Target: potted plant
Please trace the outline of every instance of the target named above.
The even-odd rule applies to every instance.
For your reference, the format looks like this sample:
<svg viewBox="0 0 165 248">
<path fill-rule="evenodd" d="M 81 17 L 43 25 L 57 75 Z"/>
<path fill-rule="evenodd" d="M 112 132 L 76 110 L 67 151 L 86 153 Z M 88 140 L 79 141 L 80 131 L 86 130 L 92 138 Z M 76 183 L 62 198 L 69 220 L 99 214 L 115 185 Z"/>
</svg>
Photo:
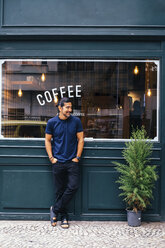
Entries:
<svg viewBox="0 0 165 248">
<path fill-rule="evenodd" d="M 127 164 L 122 164 L 115 161 L 116 169 L 120 174 L 119 178 L 116 182 L 120 184 L 119 188 L 123 192 L 119 195 L 124 197 L 123 199 L 127 205 L 127 215 L 128 225 L 133 226 L 137 226 L 141 225 L 141 211 L 145 210 L 150 203 L 150 201 L 153 197 L 153 190 L 154 184 L 158 177 L 156 170 L 156 166 L 150 164 L 150 158 L 152 151 L 153 144 L 146 136 L 146 132 L 143 126 L 141 129 L 133 130 L 131 137 L 131 141 L 125 143 L 126 147 L 123 151 L 123 156 Z"/>
</svg>

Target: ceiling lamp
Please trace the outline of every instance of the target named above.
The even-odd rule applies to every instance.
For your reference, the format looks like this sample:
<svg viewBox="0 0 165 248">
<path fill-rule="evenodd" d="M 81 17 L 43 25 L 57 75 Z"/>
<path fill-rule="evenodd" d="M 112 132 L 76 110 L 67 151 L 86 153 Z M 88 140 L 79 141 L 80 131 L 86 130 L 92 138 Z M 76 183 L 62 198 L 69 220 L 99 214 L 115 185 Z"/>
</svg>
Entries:
<svg viewBox="0 0 165 248">
<path fill-rule="evenodd" d="M 58 97 L 56 95 L 54 98 L 54 103 L 57 104 L 58 102 Z"/>
<path fill-rule="evenodd" d="M 44 73 L 43 72 L 41 76 L 41 80 L 43 83 L 46 79 L 46 77 Z"/>
<path fill-rule="evenodd" d="M 18 92 L 18 97 L 22 97 L 23 93 L 21 89 L 19 89 Z"/>
<path fill-rule="evenodd" d="M 151 97 L 150 96 L 152 95 L 151 90 L 152 89 L 148 89 L 147 92 L 147 96 Z"/>
<path fill-rule="evenodd" d="M 139 73 L 139 69 L 138 66 L 135 66 L 134 70 L 134 74 L 137 75 Z"/>
</svg>

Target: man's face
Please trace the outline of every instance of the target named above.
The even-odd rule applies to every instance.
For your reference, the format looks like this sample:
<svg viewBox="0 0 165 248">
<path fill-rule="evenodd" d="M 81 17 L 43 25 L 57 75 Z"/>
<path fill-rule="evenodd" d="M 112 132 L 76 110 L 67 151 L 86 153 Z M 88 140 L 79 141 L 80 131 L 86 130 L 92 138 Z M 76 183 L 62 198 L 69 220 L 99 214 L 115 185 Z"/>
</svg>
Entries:
<svg viewBox="0 0 165 248">
<path fill-rule="evenodd" d="M 61 116 L 62 115 L 66 118 L 68 118 L 70 115 L 72 111 L 72 103 L 70 102 L 68 103 L 64 103 L 64 106 L 62 107 L 60 106 L 59 108 Z"/>
</svg>

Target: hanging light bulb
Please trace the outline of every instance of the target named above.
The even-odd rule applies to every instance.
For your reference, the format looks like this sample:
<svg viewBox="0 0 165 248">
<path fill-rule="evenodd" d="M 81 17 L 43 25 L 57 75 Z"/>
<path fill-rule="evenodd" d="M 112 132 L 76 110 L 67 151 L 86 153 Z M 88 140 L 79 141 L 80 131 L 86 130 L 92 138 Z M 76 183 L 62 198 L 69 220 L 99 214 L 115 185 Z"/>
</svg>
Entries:
<svg viewBox="0 0 165 248">
<path fill-rule="evenodd" d="M 54 98 L 54 103 L 57 104 L 58 102 L 58 97 L 56 95 Z"/>
<path fill-rule="evenodd" d="M 22 97 L 23 93 L 21 89 L 19 89 L 18 92 L 18 97 Z"/>
<path fill-rule="evenodd" d="M 41 76 L 41 80 L 43 83 L 46 79 L 46 77 L 44 73 L 43 72 Z"/>
<path fill-rule="evenodd" d="M 138 66 L 135 66 L 134 70 L 134 74 L 137 75 L 139 72 Z"/>
<path fill-rule="evenodd" d="M 148 89 L 147 92 L 147 96 L 149 96 L 150 97 L 152 93 L 151 94 L 151 89 Z"/>
</svg>

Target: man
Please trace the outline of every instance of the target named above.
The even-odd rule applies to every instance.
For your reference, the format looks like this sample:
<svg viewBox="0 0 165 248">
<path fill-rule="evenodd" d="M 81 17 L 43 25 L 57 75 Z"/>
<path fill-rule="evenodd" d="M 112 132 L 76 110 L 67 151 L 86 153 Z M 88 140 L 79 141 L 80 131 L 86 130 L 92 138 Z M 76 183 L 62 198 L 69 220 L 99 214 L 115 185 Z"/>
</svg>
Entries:
<svg viewBox="0 0 165 248">
<path fill-rule="evenodd" d="M 50 207 L 50 218 L 52 226 L 56 226 L 57 222 L 58 215 L 61 214 L 61 228 L 69 228 L 68 217 L 66 208 L 69 202 L 78 188 L 79 184 L 79 162 L 83 149 L 84 144 L 83 131 L 82 125 L 80 119 L 71 115 L 72 109 L 72 105 L 71 101 L 67 98 L 62 98 L 58 105 L 59 114 L 55 117 L 49 120 L 46 127 L 45 144 L 47 153 L 52 164 L 53 170 L 53 175 L 55 180 L 56 194 L 56 201 L 55 205 Z M 51 140 L 53 137 L 53 142 L 51 145 Z"/>
</svg>

